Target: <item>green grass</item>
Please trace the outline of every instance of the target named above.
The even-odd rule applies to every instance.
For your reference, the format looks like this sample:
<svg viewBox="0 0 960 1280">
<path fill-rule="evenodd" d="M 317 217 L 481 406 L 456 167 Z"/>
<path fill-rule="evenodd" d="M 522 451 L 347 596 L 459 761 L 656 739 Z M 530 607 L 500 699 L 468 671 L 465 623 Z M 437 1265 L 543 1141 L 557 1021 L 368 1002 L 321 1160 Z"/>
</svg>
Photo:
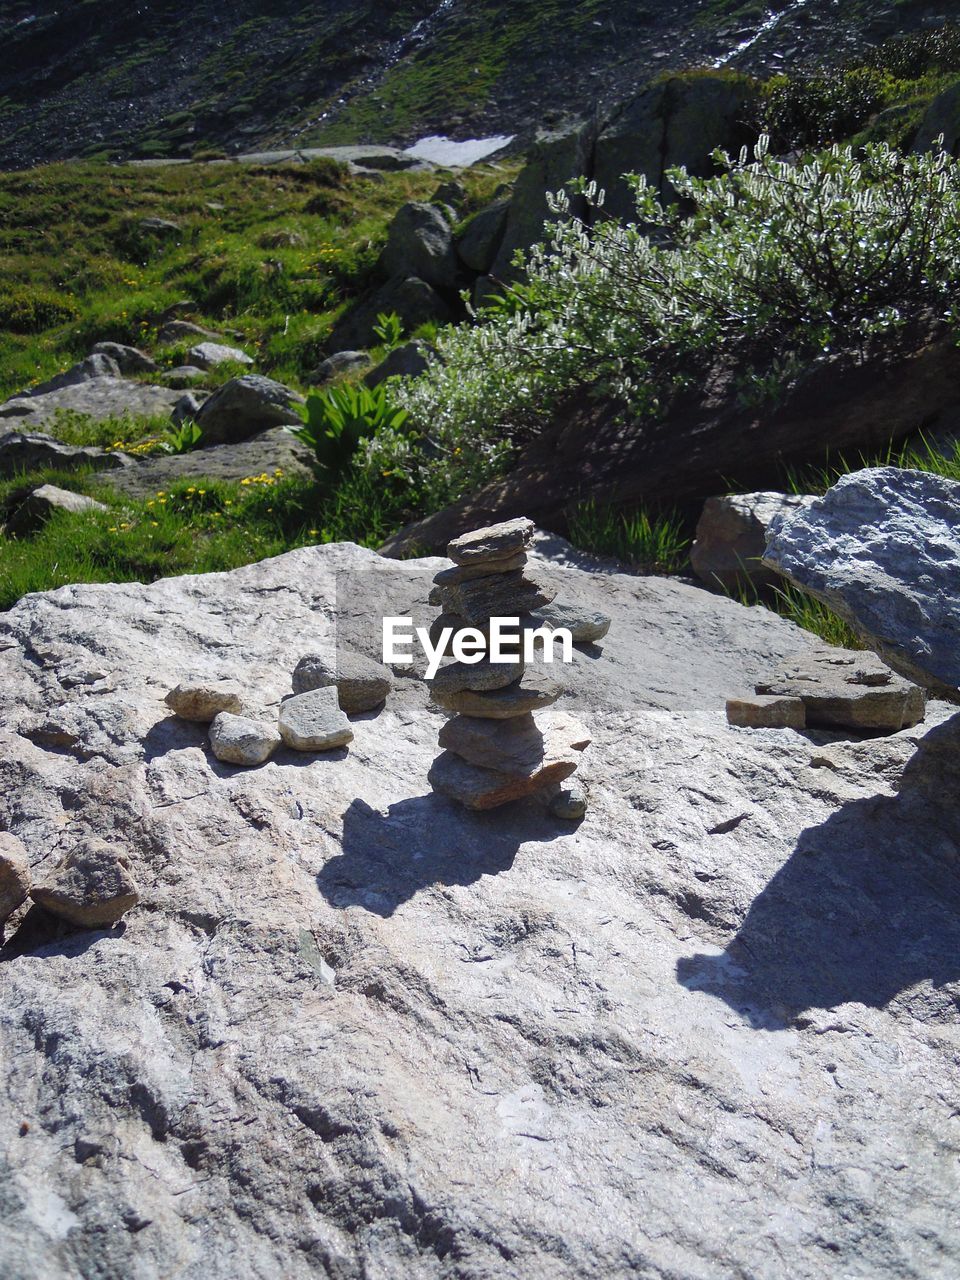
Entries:
<svg viewBox="0 0 960 1280">
<path fill-rule="evenodd" d="M 637 573 L 664 575 L 680 573 L 687 563 L 690 541 L 678 516 L 670 514 L 652 516 L 643 510 L 626 513 L 609 506 L 598 505 L 593 499 L 578 504 L 568 516 L 569 537 L 573 545 L 596 554 L 618 558 Z"/>
<path fill-rule="evenodd" d="M 32 489 L 45 482 L 87 494 L 108 505 L 108 511 L 85 514 L 57 513 L 33 535 L 16 538 L 0 534 L 0 611 L 12 607 L 23 595 L 77 582 L 146 582 L 177 574 L 225 571 L 309 544 L 348 540 L 375 548 L 411 514 L 400 498 L 353 471 L 332 492 L 314 480 L 277 475 L 252 477 L 240 483 L 181 482 L 145 501 L 124 498 L 92 473 L 47 471 L 0 482 L 0 521 L 5 520 Z"/>
</svg>

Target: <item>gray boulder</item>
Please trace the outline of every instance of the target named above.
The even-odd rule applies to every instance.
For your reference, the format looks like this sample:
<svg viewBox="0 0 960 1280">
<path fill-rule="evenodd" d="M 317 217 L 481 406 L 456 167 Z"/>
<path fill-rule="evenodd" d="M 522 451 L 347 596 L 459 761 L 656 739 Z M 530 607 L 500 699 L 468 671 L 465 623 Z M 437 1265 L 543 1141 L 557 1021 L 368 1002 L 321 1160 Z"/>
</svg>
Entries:
<svg viewBox="0 0 960 1280">
<path fill-rule="evenodd" d="M 118 366 L 120 373 L 124 375 L 155 372 L 158 367 L 156 363 L 149 355 L 137 348 L 115 342 L 105 341 L 96 344 L 92 349 L 92 355 L 101 355 L 111 360 Z"/>
<path fill-rule="evenodd" d="M 103 512 L 109 509 L 105 505 L 87 496 L 60 488 L 51 484 L 45 484 L 32 491 L 16 509 L 7 527 L 10 532 L 21 534 L 31 531 L 41 525 L 55 513 L 61 511 L 73 514 L 83 514 L 93 512 Z"/>
<path fill-rule="evenodd" d="M 322 386 L 344 374 L 359 373 L 371 368 L 372 360 L 367 351 L 354 351 L 349 350 L 338 352 L 324 360 L 307 379 L 308 384 Z"/>
<path fill-rule="evenodd" d="M 275 478 L 296 476 L 306 478 L 313 474 L 314 453 L 284 428 L 273 428 L 233 444 L 207 446 L 205 437 L 201 438 L 200 447 L 182 454 L 157 454 L 141 460 L 121 472 L 114 472 L 110 478 L 110 484 L 132 497 L 148 498 L 180 481 L 200 483 L 205 480 L 235 482 L 265 473 Z"/>
<path fill-rule="evenodd" d="M 281 383 L 260 375 L 243 375 L 227 382 L 209 397 L 201 407 L 196 420 L 202 431 L 205 445 L 229 443 L 247 439 L 272 427 L 286 425 L 302 425 L 302 420 L 295 406 L 305 403 L 304 398 Z"/>
<path fill-rule="evenodd" d="M 396 348 L 387 355 L 385 359 L 365 376 L 364 383 L 372 389 L 390 377 L 417 377 L 428 369 L 428 347 L 423 342 L 413 341 Z"/>
<path fill-rule="evenodd" d="M 510 199 L 503 199 L 476 213 L 456 239 L 456 251 L 462 262 L 471 270 L 480 273 L 487 273 L 495 262 L 506 229 L 510 208 Z"/>
<path fill-rule="evenodd" d="M 858 630 L 887 662 L 910 679 L 933 688 L 956 690 L 960 684 L 960 483 L 928 473 L 892 468 L 859 470 L 844 477 L 820 499 L 773 526 L 763 562 L 821 600 Z"/>
<path fill-rule="evenodd" d="M 179 390 L 184 390 L 205 377 L 204 370 L 192 365 L 183 365 L 172 368 L 160 376 L 164 385 Z"/>
<path fill-rule="evenodd" d="M 435 205 L 412 201 L 401 208 L 391 223 L 381 261 L 381 268 L 388 277 L 405 278 L 416 277 L 437 288 L 450 290 L 456 286 L 458 267 L 451 228 L 441 212 Z"/>
<path fill-rule="evenodd" d="M 773 492 L 743 493 L 708 498 L 700 517 L 690 555 L 691 567 L 698 578 L 711 589 L 730 590 L 743 585 L 764 586 L 776 580 L 778 575 L 761 563 L 765 551 L 767 535 L 772 521 L 802 508 L 812 501 L 811 497 Z"/>
<path fill-rule="evenodd" d="M 949 154 L 956 156 L 960 147 L 960 80 L 946 88 L 933 99 L 927 109 L 913 140 L 912 147 L 915 152 L 930 150 L 941 145 Z M 941 135 L 944 140 L 940 143 Z"/>
<path fill-rule="evenodd" d="M 233 363 L 249 366 L 254 364 L 254 360 L 241 349 L 213 342 L 205 342 L 192 347 L 188 353 L 188 359 L 192 365 L 204 371 L 209 370 L 226 363 Z"/>
<path fill-rule="evenodd" d="M 107 354 L 95 352 L 62 373 L 35 386 L 16 398 L 31 397 L 41 397 L 51 392 L 55 392 L 100 378 L 119 378 L 121 373 L 120 365 Z"/>
<path fill-rule="evenodd" d="M 99 448 L 67 445 L 45 434 L 16 431 L 9 431 L 0 435 L 0 477 L 7 478 L 17 474 L 44 469 L 71 470 L 92 465 L 99 470 L 117 470 L 135 465 L 130 457 L 120 452 L 108 452 Z"/>
<path fill-rule="evenodd" d="M 196 337 L 204 338 L 216 341 L 220 340 L 221 335 L 209 329 L 190 321 L 178 319 L 168 319 L 161 327 L 158 334 L 158 341 L 163 345 L 169 345 L 187 341 Z"/>
<path fill-rule="evenodd" d="M 123 417 L 136 418 L 168 415 L 179 394 L 171 388 L 135 382 L 118 377 L 98 375 L 78 382 L 72 382 L 53 390 L 11 400 L 0 406 L 0 418 L 14 418 L 29 431 L 54 421 L 61 410 L 85 415 L 95 421 Z M 107 357 L 98 356 L 89 358 L 102 363 Z"/>
</svg>

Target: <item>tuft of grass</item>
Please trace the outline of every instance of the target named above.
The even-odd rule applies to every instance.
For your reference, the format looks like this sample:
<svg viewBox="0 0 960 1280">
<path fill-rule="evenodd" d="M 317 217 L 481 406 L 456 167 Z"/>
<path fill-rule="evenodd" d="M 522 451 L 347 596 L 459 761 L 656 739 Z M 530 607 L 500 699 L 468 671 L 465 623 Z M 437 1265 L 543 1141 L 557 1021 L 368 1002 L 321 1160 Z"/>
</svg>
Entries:
<svg viewBox="0 0 960 1280">
<path fill-rule="evenodd" d="M 792 493 L 821 495 L 834 485 L 843 475 L 866 468 L 889 467 L 928 472 L 960 482 L 960 439 L 941 446 L 920 434 L 916 442 L 899 445 L 892 443 L 880 453 L 870 456 L 861 454 L 858 460 L 850 460 L 840 454 L 833 462 L 828 456 L 823 465 L 788 470 L 786 482 L 787 491 Z"/>
<path fill-rule="evenodd" d="M 572 543 L 581 549 L 622 560 L 637 572 L 645 574 L 666 575 L 681 573 L 687 562 L 690 542 L 678 515 L 671 513 L 652 516 L 644 510 L 626 513 L 609 506 L 601 506 L 591 499 L 579 504 L 568 516 L 569 537 Z"/>
</svg>

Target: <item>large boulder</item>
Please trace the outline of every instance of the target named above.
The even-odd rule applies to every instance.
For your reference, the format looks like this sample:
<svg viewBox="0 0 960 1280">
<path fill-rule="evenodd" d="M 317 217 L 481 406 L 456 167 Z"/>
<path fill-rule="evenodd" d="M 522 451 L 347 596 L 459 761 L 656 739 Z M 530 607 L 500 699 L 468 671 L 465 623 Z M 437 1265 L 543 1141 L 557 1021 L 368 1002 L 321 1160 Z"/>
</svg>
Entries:
<svg viewBox="0 0 960 1280">
<path fill-rule="evenodd" d="M 82 415 L 94 421 L 116 418 L 134 418 L 167 416 L 180 393 L 171 388 L 136 382 L 113 376 L 99 376 L 63 385 L 56 389 L 39 393 L 37 389 L 29 397 L 17 397 L 0 406 L 0 418 L 11 418 L 28 431 L 54 422 L 59 413 L 66 411 Z"/>
<path fill-rule="evenodd" d="M 913 139 L 913 150 L 919 152 L 941 147 L 955 157 L 960 149 L 960 79 L 935 96 L 929 105 Z"/>
<path fill-rule="evenodd" d="M 602 129 L 596 141 L 592 176 L 606 192 L 605 213 L 628 219 L 635 218 L 635 205 L 623 174 L 642 174 L 667 203 L 676 198 L 665 173 L 670 167 L 683 166 L 691 173 L 702 177 L 712 171 L 711 153 L 718 147 L 735 152 L 756 138 L 746 124 L 748 104 L 757 97 L 758 85 L 747 77 L 718 72 L 673 76 L 654 81 L 635 98 L 619 107 Z"/>
<path fill-rule="evenodd" d="M 510 199 L 502 199 L 481 210 L 469 221 L 456 240 L 456 251 L 462 262 L 472 271 L 483 274 L 489 272 L 497 256 L 506 228 L 510 210 Z"/>
<path fill-rule="evenodd" d="M 705 504 L 696 528 L 695 539 L 690 550 L 690 565 L 697 577 L 712 589 L 730 590 L 743 586 L 763 587 L 776 580 L 778 575 L 761 563 L 765 550 L 768 530 L 773 520 L 807 505 L 812 499 L 805 496 L 775 492 L 761 492 L 750 494 L 731 494 L 709 498 Z"/>
<path fill-rule="evenodd" d="M 51 469 L 62 471 L 71 471 L 82 467 L 93 466 L 97 469 L 114 471 L 134 465 L 132 459 L 122 452 L 106 451 L 100 448 L 67 445 L 47 435 L 16 430 L 0 433 L 0 477 L 5 478 L 32 471 Z"/>
<path fill-rule="evenodd" d="M 100 378 L 119 378 L 121 373 L 120 364 L 109 355 L 95 352 L 62 373 L 36 385 L 22 396 L 38 397 Z"/>
<path fill-rule="evenodd" d="M 453 289 L 457 284 L 458 266 L 451 228 L 442 212 L 433 204 L 411 202 L 401 207 L 389 226 L 387 242 L 381 258 L 381 268 L 387 276 L 402 278 L 416 277 L 441 290 Z"/>
<path fill-rule="evenodd" d="M 794 652 L 821 646 L 785 620 L 680 582 L 590 571 L 568 546 L 538 542 L 530 554 L 564 601 L 612 616 L 602 660 L 585 653 L 555 672 L 567 691 L 560 702 L 594 737 L 581 765 L 591 810 L 575 830 L 529 800 L 479 816 L 429 791 L 443 721 L 419 679 L 401 678 L 380 715 L 355 722 L 351 751 L 315 760 L 279 747 L 262 767 L 243 772 L 212 758 L 204 728 L 169 715 L 163 695 L 182 678 L 239 680 L 254 702 L 249 714 L 275 722 L 298 653 L 335 650 L 348 609 L 378 651 L 382 584 L 397 616 L 430 617 L 425 598 L 440 560 L 393 563 L 347 544 L 304 549 L 232 572 L 137 584 L 71 586 L 27 597 L 0 621 L 0 828 L 22 840 L 36 882 L 46 883 L 58 857 L 92 835 L 125 855 L 141 901 L 116 930 L 89 932 L 23 907 L 8 921 L 0 1020 L 5 1110 L 0 1132 L 6 1230 L 0 1235 L 0 1274 L 48 1279 L 164 1274 L 237 1280 L 268 1276 L 512 1277 L 589 1280 L 635 1275 L 780 1277 L 819 1280 L 825 1275 L 888 1276 L 893 1258 L 944 1279 L 960 1269 L 960 1234 L 952 1169 L 960 926 L 954 850 L 960 843 L 960 724 L 947 704 L 931 701 L 926 726 L 879 739 L 727 727 L 723 704 Z"/>
<path fill-rule="evenodd" d="M 201 483 L 205 480 L 238 482 L 250 477 L 310 477 L 313 473 L 314 453 L 283 427 L 276 427 L 236 443 L 203 447 L 180 454 L 156 454 L 110 476 L 111 485 L 132 497 L 148 498 L 180 481 Z M 198 413 L 188 415 L 196 420 Z"/>
<path fill-rule="evenodd" d="M 379 315 L 394 313 L 399 317 L 404 331 L 410 332 L 427 322 L 445 324 L 453 318 L 450 306 L 430 284 L 420 278 L 392 279 L 361 300 L 337 323 L 327 343 L 332 354 L 348 349 L 373 345 L 378 340 L 375 331 Z"/>
<path fill-rule="evenodd" d="M 202 432 L 204 445 L 231 443 L 247 439 L 272 427 L 286 425 L 303 425 L 296 406 L 304 403 L 304 398 L 281 383 L 260 375 L 242 375 L 227 382 L 203 403 L 195 419 Z"/>
<path fill-rule="evenodd" d="M 416 377 L 425 372 L 429 365 L 428 357 L 430 349 L 423 342 L 413 341 L 396 348 L 387 355 L 384 360 L 366 374 L 363 382 L 372 389 L 390 377 Z"/>
<path fill-rule="evenodd" d="M 915 681 L 936 688 L 960 689 L 960 483 L 943 477 L 894 467 L 857 471 L 841 478 L 821 499 L 773 525 L 763 562 L 824 602 L 857 629 L 890 665 Z"/>
<path fill-rule="evenodd" d="M 124 375 L 155 372 L 158 367 L 155 361 L 147 354 L 141 350 L 131 346 L 110 341 L 105 341 L 96 344 L 92 350 L 92 355 L 102 355 L 113 361 Z"/>
</svg>

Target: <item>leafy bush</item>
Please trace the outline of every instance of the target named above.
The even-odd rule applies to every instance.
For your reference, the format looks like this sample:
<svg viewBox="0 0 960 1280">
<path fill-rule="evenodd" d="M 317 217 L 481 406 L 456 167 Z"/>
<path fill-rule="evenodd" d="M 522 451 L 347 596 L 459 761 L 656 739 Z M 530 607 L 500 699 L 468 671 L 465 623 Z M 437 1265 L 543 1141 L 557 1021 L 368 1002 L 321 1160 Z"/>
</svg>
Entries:
<svg viewBox="0 0 960 1280">
<path fill-rule="evenodd" d="M 889 345 L 916 323 L 957 316 L 955 300 L 960 279 L 960 166 L 945 154 L 902 155 L 885 144 L 870 144 L 861 155 L 838 145 L 800 166 L 773 159 L 762 137 L 753 158 L 716 156 L 726 171 L 716 178 L 694 179 L 681 169 L 670 172 L 671 183 L 693 214 L 664 210 L 643 178 L 632 178 L 638 219 L 627 226 L 611 218 L 590 228 L 571 213 L 568 194 L 552 198 L 559 220 L 546 244 L 531 251 L 519 308 L 484 310 L 476 327 L 447 329 L 437 337 L 437 356 L 421 378 L 403 382 L 393 394 L 410 414 L 415 433 L 381 430 L 366 450 L 370 470 L 404 472 L 434 507 L 480 484 L 509 462 L 517 438 L 552 414 L 562 399 L 583 387 L 612 399 L 633 417 L 656 412 L 681 388 L 702 384 L 706 368 L 736 368 L 747 391 L 761 387 L 775 359 L 785 376 L 828 352 L 863 353 L 879 336 Z M 602 193 L 587 185 L 581 191 L 595 207 L 602 204 Z"/>
<path fill-rule="evenodd" d="M 777 76 L 765 84 L 760 100 L 758 123 L 761 131 L 769 135 L 774 151 L 821 147 L 851 135 L 863 127 L 883 103 L 887 79 L 878 69 L 856 68 L 808 76 Z"/>
<path fill-rule="evenodd" d="M 168 429 L 163 440 L 163 447 L 165 452 L 176 455 L 187 453 L 201 446 L 202 438 L 202 430 L 194 420 L 186 419 L 181 423 Z"/>
<path fill-rule="evenodd" d="M 885 72 L 901 80 L 916 80 L 931 71 L 942 72 L 960 71 L 960 27 L 948 24 L 936 29 L 926 30 L 888 39 L 868 52 L 864 58 L 866 66 Z"/>
<path fill-rule="evenodd" d="M 402 320 L 396 312 L 378 314 L 376 323 L 373 327 L 374 334 L 388 351 L 398 347 L 403 339 L 404 330 Z"/>
<path fill-rule="evenodd" d="M 52 290 L 26 287 L 8 289 L 0 295 L 0 328 L 19 334 L 34 334 L 53 327 L 69 323 L 77 318 L 80 310 L 72 299 Z"/>
<path fill-rule="evenodd" d="M 399 433 L 409 417 L 406 411 L 393 405 L 383 384 L 371 390 L 365 386 L 345 384 L 308 397 L 302 412 L 306 424 L 301 428 L 286 428 L 313 450 L 321 476 L 333 485 L 338 481 L 352 461 L 362 441 L 379 432 L 386 434 Z"/>
</svg>

